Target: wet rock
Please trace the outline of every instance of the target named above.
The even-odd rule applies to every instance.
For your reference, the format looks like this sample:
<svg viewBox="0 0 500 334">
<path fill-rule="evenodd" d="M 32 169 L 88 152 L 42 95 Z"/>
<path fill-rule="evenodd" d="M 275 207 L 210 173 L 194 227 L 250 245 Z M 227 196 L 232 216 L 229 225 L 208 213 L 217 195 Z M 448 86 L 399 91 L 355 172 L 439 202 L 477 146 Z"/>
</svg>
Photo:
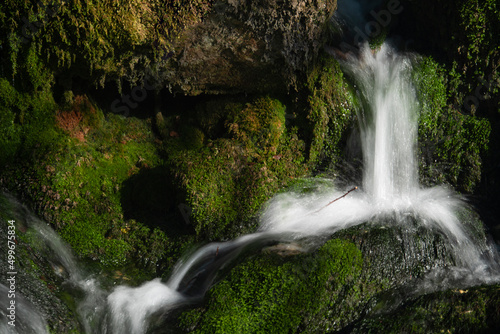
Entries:
<svg viewBox="0 0 500 334">
<path fill-rule="evenodd" d="M 13 276 L 9 273 L 14 272 L 15 297 L 10 299 L 6 293 L 0 294 L 0 304 L 5 305 L 13 299 L 18 306 L 16 324 L 16 329 L 19 329 L 19 333 L 39 333 L 41 329 L 32 327 L 46 323 L 52 332 L 67 333 L 81 330 L 74 311 L 61 300 L 67 296 L 63 282 L 68 275 L 56 260 L 57 256 L 51 254 L 52 250 L 48 248 L 30 226 L 32 219 L 36 219 L 23 207 L 4 194 L 0 192 L 0 217 L 2 221 L 15 220 L 16 230 L 15 259 L 11 267 L 6 261 L 0 261 L 0 278 L 3 285 L 8 278 Z M 3 223 L 0 226 L 0 238 L 5 241 L 0 244 L 0 252 L 6 256 L 8 251 L 7 234 L 7 224 Z M 70 296 L 65 299 L 70 300 Z"/>
<path fill-rule="evenodd" d="M 407 332 L 416 333 L 444 332 L 455 333 L 484 333 L 495 332 L 500 326 L 500 310 L 498 306 L 500 302 L 500 286 L 498 285 L 483 286 L 465 289 L 451 289 L 426 295 L 410 300 L 391 312 L 370 317 L 355 325 L 351 333 L 379 332 L 384 333 L 392 332 L 401 333 Z"/>
<path fill-rule="evenodd" d="M 211 11 L 202 22 L 184 30 L 175 46 L 175 51 L 167 66 L 162 79 L 171 90 L 183 92 L 188 95 L 234 93 L 243 92 L 247 93 L 277 91 L 283 91 L 296 84 L 297 77 L 304 74 L 312 64 L 321 47 L 326 35 L 325 26 L 336 8 L 336 0 L 306 1 L 286 1 L 282 2 L 271 0 L 249 1 L 216 1 Z"/>
</svg>

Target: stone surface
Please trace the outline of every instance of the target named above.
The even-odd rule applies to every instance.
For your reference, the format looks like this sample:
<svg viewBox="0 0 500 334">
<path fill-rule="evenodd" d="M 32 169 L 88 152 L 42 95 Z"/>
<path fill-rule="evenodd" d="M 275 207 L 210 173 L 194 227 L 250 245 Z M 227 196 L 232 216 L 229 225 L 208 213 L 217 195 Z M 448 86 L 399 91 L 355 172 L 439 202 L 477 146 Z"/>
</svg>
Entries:
<svg viewBox="0 0 500 334">
<path fill-rule="evenodd" d="M 296 79 L 311 67 L 324 41 L 326 31 L 325 26 L 336 8 L 336 0 L 280 1 L 273 0 L 247 1 L 216 1 L 211 11 L 201 23 L 188 27 L 181 34 L 175 45 L 175 49 L 161 78 L 171 90 L 189 95 L 206 94 L 248 93 L 278 91 L 285 91 L 297 84 Z"/>
</svg>

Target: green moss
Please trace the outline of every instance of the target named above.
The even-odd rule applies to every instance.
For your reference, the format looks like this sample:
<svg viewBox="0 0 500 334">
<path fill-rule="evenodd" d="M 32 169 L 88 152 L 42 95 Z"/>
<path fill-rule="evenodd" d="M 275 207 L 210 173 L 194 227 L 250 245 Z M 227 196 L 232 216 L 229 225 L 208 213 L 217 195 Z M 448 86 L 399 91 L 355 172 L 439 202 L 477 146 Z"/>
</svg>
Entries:
<svg viewBox="0 0 500 334">
<path fill-rule="evenodd" d="M 458 1 L 442 0 L 422 0 L 409 2 L 409 8 L 414 9 L 412 14 L 418 22 L 407 21 L 420 32 L 418 44 L 422 44 L 423 49 L 430 50 L 445 63 L 450 72 L 448 77 L 450 85 L 448 95 L 448 103 L 465 113 L 472 114 L 478 113 L 483 116 L 492 116 L 498 112 L 498 104 L 500 100 L 499 88 L 500 72 L 500 45 L 497 37 L 500 32 L 500 8 L 496 0 L 462 0 Z M 443 24 L 442 17 L 447 17 L 446 24 Z"/>
<path fill-rule="evenodd" d="M 228 122 L 229 132 L 239 141 L 253 154 L 263 156 L 276 153 L 277 148 L 285 131 L 285 108 L 278 100 L 264 99 L 257 99 L 254 103 L 246 105 L 242 111 L 240 107 L 235 107 Z"/>
<path fill-rule="evenodd" d="M 63 149 L 67 152 L 57 152 L 55 158 L 44 167 L 56 172 L 51 176 L 49 190 L 57 200 L 50 201 L 59 226 L 61 235 L 79 255 L 92 257 L 108 264 L 122 264 L 133 251 L 135 246 L 141 248 L 140 244 L 130 241 L 136 238 L 142 239 L 149 236 L 150 231 L 145 227 L 129 231 L 127 223 L 123 221 L 120 190 L 119 185 L 142 168 L 153 167 L 159 163 L 149 130 L 136 119 L 123 119 L 110 114 L 103 127 L 88 135 L 93 138 L 85 143 L 73 142 Z M 157 249 L 150 256 L 160 258 L 164 252 Z M 137 236 L 128 237 L 130 233 L 137 233 Z"/>
<path fill-rule="evenodd" d="M 421 155 L 421 173 L 424 183 L 449 183 L 460 191 L 473 192 L 481 179 L 482 163 L 488 152 L 489 139 L 491 131 L 490 122 L 486 119 L 470 115 L 466 115 L 446 105 L 447 97 L 447 89 L 444 69 L 431 58 L 423 58 L 415 68 L 414 78 L 420 103 L 419 134 L 419 143 Z"/>
<path fill-rule="evenodd" d="M 378 34 L 376 36 L 372 36 L 369 41 L 369 45 L 372 50 L 376 50 L 380 48 L 385 41 L 387 37 L 387 35 L 389 31 L 388 27 L 384 26 L 381 27 L 382 31 Z"/>
<path fill-rule="evenodd" d="M 217 117 L 209 112 L 196 121 L 201 127 L 195 127 L 188 114 L 177 121 L 183 126 L 174 127 L 176 122 L 164 119 L 163 128 L 170 124 L 170 129 L 164 128 L 163 133 L 178 133 L 178 137 L 170 137 L 165 139 L 165 148 L 172 174 L 176 176 L 182 196 L 179 201 L 192 209 L 191 222 L 199 236 L 207 236 L 212 239 L 231 237 L 251 230 L 250 220 L 257 212 L 265 201 L 292 179 L 304 173 L 302 143 L 298 140 L 295 129 L 287 129 L 285 125 L 285 108 L 280 101 L 267 97 L 256 99 L 246 104 L 228 101 L 218 104 L 221 109 L 216 110 Z M 206 137 L 199 128 L 205 128 L 211 135 L 212 139 L 201 141 Z M 214 131 L 217 122 L 225 125 L 222 132 Z M 215 109 L 212 104 L 209 109 Z"/>
<path fill-rule="evenodd" d="M 158 157 L 150 125 L 143 121 L 132 118 L 125 119 L 110 113 L 105 120 L 101 111 L 91 104 L 85 97 L 77 96 L 72 110 L 58 116 L 58 123 L 63 129 L 57 130 L 64 141 L 53 147 L 43 157 L 42 163 L 32 164 L 22 162 L 6 170 L 7 186 L 16 191 L 16 184 L 23 184 L 23 194 L 30 196 L 40 214 L 55 227 L 58 232 L 80 257 L 90 257 L 107 265 L 120 266 L 134 257 L 141 264 L 154 271 L 158 262 L 165 257 L 168 240 L 164 232 L 157 228 L 150 228 L 136 222 L 127 222 L 123 215 L 121 184 L 140 171 L 158 166 L 162 162 Z M 145 250 L 148 238 L 152 242 L 150 251 Z"/>
<path fill-rule="evenodd" d="M 466 69 L 466 75 L 473 85 L 476 81 L 478 76 L 486 78 L 489 73 L 498 80 L 499 76 L 498 69 L 500 65 L 500 45 L 497 37 L 500 30 L 500 7 L 497 1 L 493 0 L 480 1 L 476 0 L 463 1 L 458 8 L 460 14 L 462 33 L 460 36 L 460 42 L 464 43 L 464 50 L 459 53 L 467 59 L 465 64 L 470 65 L 470 69 Z M 492 94 L 496 94 L 498 99 L 498 85 Z"/>
<path fill-rule="evenodd" d="M 55 111 L 57 107 L 52 95 L 51 88 L 53 77 L 40 61 L 31 47 L 28 51 L 26 62 L 21 65 L 27 75 L 23 84 L 16 87 L 5 78 L 0 78 L 0 126 L 2 130 L 0 137 L 0 166 L 15 159 L 30 160 L 44 155 L 50 148 L 59 145 L 61 138 L 60 132 L 55 127 Z"/>
<path fill-rule="evenodd" d="M 33 0 L 21 3 L 14 1 L 5 1 L 0 9 L 1 28 L 0 41 L 4 51 L 2 56 L 5 76 L 23 80 L 22 64 L 27 49 L 32 48 L 54 72 L 61 73 L 62 69 L 66 70 L 65 78 L 78 77 L 83 78 L 97 85 L 103 85 L 108 78 L 117 79 L 126 74 L 132 83 L 144 76 L 142 71 L 153 63 L 165 63 L 165 56 L 172 50 L 172 46 L 184 27 L 198 23 L 211 10 L 211 1 L 170 1 L 166 3 L 158 1 L 140 2 L 133 0 L 123 0 L 111 2 L 85 1 L 80 0 L 61 2 L 49 0 Z M 34 80 L 35 84 L 42 81 Z"/>
<path fill-rule="evenodd" d="M 204 145 L 205 135 L 199 128 L 187 125 L 181 128 L 181 135 L 182 133 L 181 141 L 184 147 L 189 150 L 197 150 L 201 149 Z"/>
<path fill-rule="evenodd" d="M 339 240 L 331 240 L 313 254 L 299 255 L 288 260 L 273 254 L 263 255 L 242 264 L 232 270 L 227 279 L 223 280 L 209 292 L 207 305 L 204 310 L 196 309 L 185 313 L 180 319 L 183 327 L 196 333 L 275 333 L 295 332 L 305 326 L 309 317 L 318 313 L 325 312 L 329 305 L 337 296 L 327 294 L 328 289 L 336 288 L 358 277 L 362 264 L 361 254 L 354 244 Z"/>
<path fill-rule="evenodd" d="M 306 85 L 306 89 L 309 93 L 308 100 L 308 112 L 307 119 L 312 127 L 308 130 L 310 134 L 309 161 L 310 166 L 314 166 L 319 163 L 321 165 L 335 164 L 341 160 L 344 145 L 344 141 L 349 129 L 353 122 L 354 113 L 352 111 L 354 101 L 342 72 L 338 63 L 334 58 L 323 58 L 309 76 Z"/>
</svg>

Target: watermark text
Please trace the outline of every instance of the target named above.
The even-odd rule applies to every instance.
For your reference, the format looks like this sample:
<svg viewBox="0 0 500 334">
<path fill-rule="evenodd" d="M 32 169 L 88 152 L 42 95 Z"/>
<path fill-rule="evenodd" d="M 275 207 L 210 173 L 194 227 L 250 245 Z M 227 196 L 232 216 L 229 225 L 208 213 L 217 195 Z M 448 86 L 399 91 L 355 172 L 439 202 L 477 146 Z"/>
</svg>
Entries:
<svg viewBox="0 0 500 334">
<path fill-rule="evenodd" d="M 7 248 L 8 248 L 7 259 L 8 266 L 7 279 L 6 278 L 8 290 L 7 293 L 8 302 L 7 311 L 8 325 L 15 326 L 16 316 L 16 277 L 17 273 L 15 264 L 16 262 L 16 229 L 14 220 L 9 220 L 8 223 Z"/>
</svg>

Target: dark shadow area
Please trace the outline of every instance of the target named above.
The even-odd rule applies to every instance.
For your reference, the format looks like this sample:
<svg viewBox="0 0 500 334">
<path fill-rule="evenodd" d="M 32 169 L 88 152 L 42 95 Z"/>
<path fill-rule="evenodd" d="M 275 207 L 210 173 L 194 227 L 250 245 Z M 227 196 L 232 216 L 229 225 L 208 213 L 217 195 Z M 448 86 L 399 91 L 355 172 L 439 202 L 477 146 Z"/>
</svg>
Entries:
<svg viewBox="0 0 500 334">
<path fill-rule="evenodd" d="M 125 219 L 133 219 L 149 227 L 159 227 L 166 231 L 168 226 L 169 233 L 180 234 L 188 234 L 193 232 L 192 228 L 189 224 L 189 217 L 191 213 L 188 207 L 178 203 L 175 188 L 172 181 L 172 177 L 167 167 L 163 166 L 150 169 L 145 169 L 129 178 L 122 184 L 121 201 Z"/>
<path fill-rule="evenodd" d="M 500 158 L 500 113 L 495 116 L 490 117 L 492 129 L 489 142 L 490 144 L 488 157 L 483 163 L 483 169 L 481 177 L 481 183 L 478 188 L 478 194 L 470 199 L 472 204 L 476 207 L 481 218 L 488 228 L 496 243 L 500 246 Z"/>
</svg>

